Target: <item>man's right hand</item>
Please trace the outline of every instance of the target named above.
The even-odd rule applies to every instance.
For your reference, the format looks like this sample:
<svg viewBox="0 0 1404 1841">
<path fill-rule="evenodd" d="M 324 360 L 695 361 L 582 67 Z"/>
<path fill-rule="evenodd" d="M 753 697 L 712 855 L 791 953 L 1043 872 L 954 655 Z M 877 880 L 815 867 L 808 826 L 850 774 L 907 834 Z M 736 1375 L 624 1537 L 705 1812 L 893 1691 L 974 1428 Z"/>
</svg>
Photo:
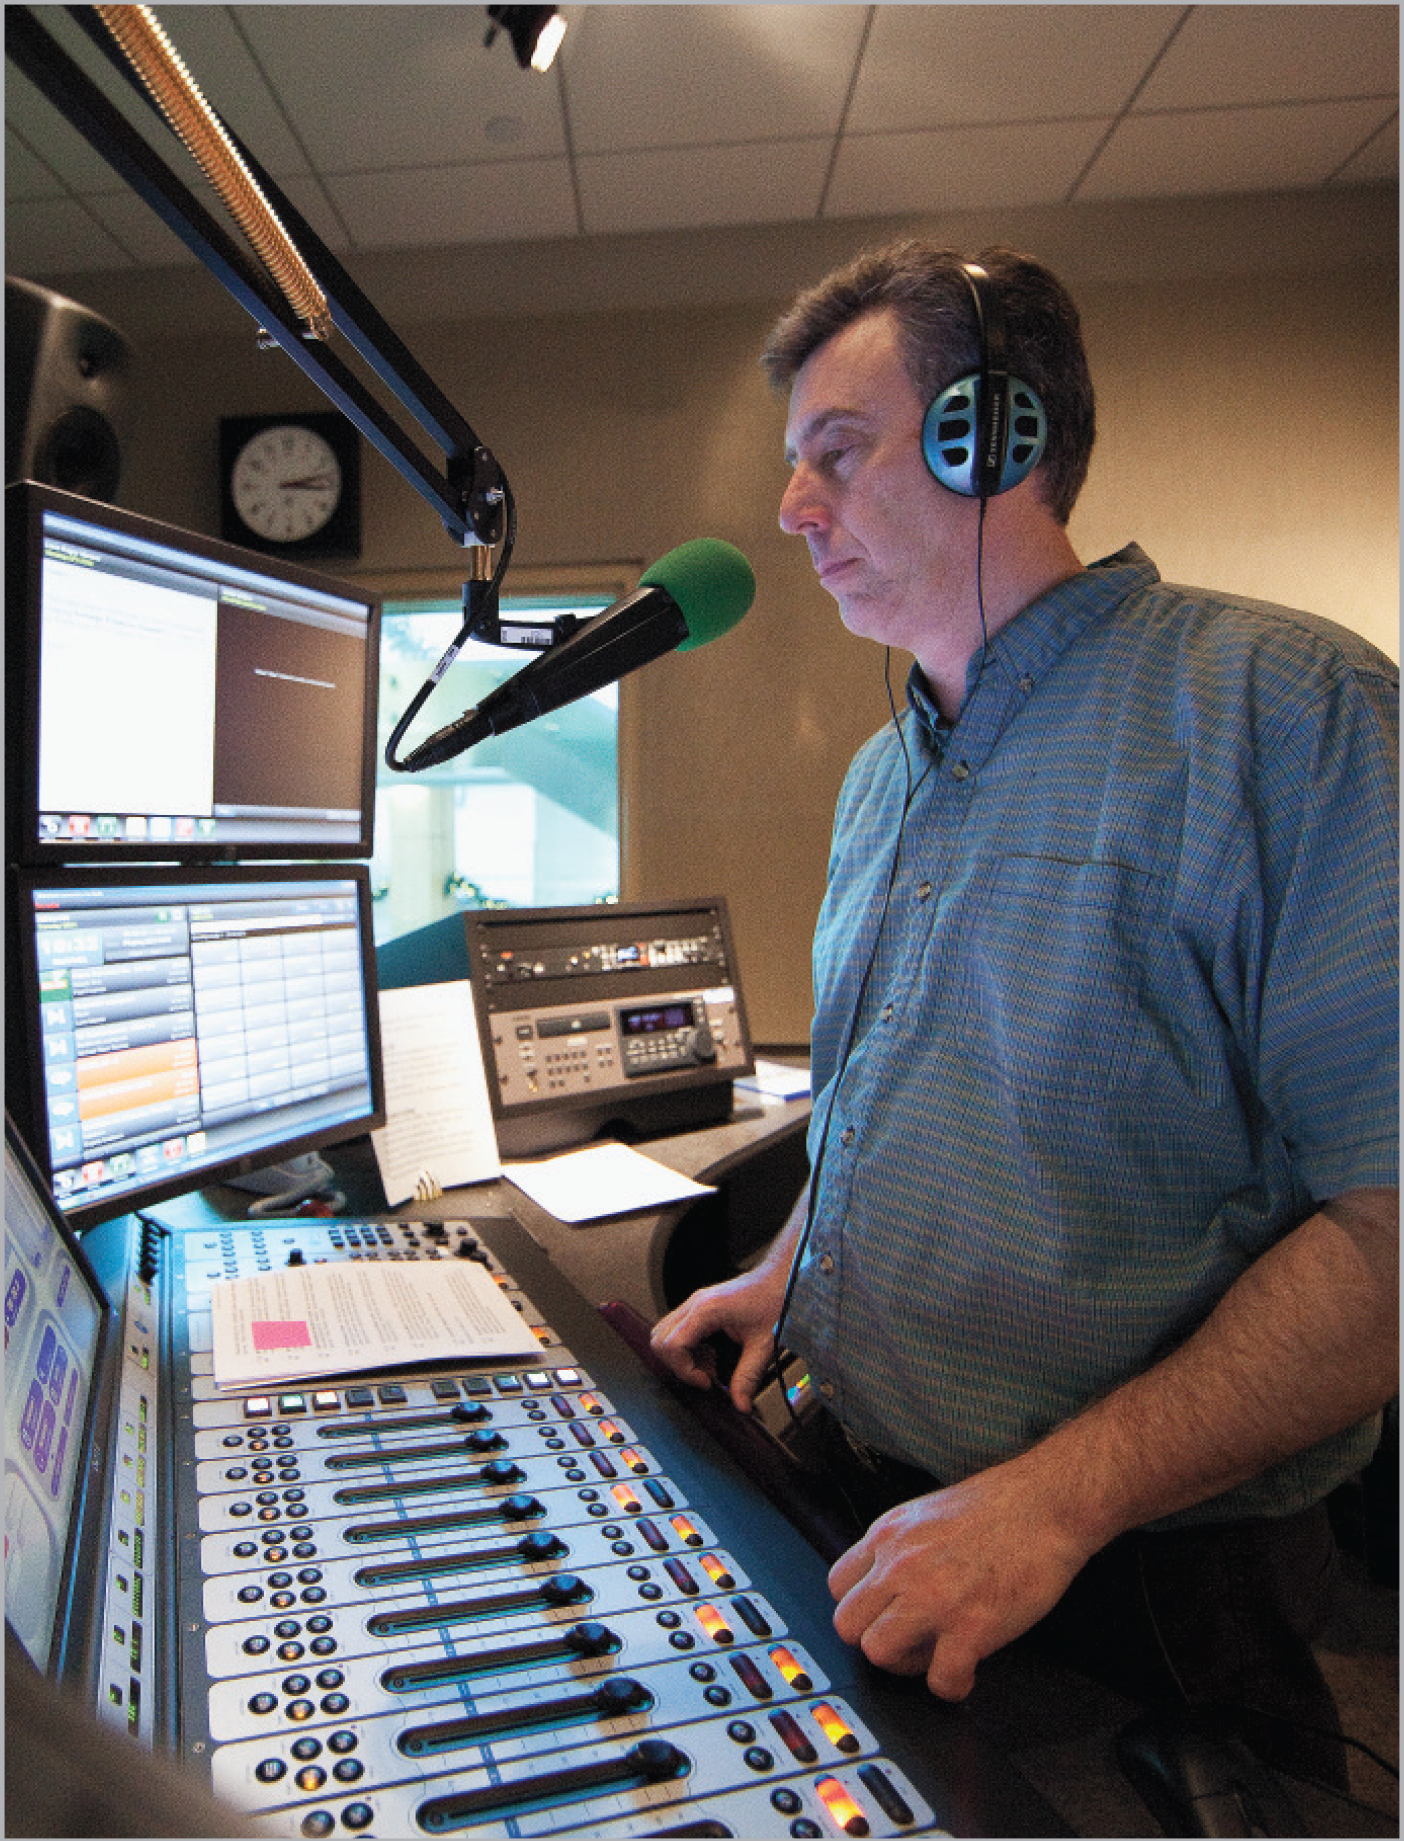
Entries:
<svg viewBox="0 0 1404 1841">
<path fill-rule="evenodd" d="M 784 1263 L 776 1269 L 768 1264 L 739 1277 L 698 1291 L 655 1325 L 650 1339 L 654 1353 L 683 1381 L 705 1389 L 717 1380 L 712 1338 L 722 1333 L 740 1345 L 740 1353 L 728 1388 L 733 1404 L 742 1412 L 750 1412 L 763 1372 L 773 1353 L 772 1335 L 783 1301 L 788 1269 Z"/>
</svg>

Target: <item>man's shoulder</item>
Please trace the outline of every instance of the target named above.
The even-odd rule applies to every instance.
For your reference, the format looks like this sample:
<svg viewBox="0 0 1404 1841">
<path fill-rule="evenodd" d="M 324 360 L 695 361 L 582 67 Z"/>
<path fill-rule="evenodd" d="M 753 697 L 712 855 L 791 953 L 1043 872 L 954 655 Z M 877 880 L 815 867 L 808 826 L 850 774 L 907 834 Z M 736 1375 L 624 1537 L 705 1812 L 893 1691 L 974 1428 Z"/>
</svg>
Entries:
<svg viewBox="0 0 1404 1841">
<path fill-rule="evenodd" d="M 1157 579 L 1134 590 L 1119 609 L 1122 632 L 1139 628 L 1159 643 L 1171 642 L 1187 664 L 1225 671 L 1240 669 L 1250 661 L 1298 676 L 1302 685 L 1330 683 L 1352 677 L 1373 680 L 1398 690 L 1399 666 L 1361 633 L 1318 613 L 1249 596 Z"/>
</svg>

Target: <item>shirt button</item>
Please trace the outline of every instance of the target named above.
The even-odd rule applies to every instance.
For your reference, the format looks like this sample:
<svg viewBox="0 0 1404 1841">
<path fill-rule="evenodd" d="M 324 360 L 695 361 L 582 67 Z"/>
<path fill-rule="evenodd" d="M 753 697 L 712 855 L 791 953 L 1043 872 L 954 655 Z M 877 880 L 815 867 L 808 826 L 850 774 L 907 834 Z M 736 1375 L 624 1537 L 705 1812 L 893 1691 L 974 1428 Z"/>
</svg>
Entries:
<svg viewBox="0 0 1404 1841">
<path fill-rule="evenodd" d="M 918 887 L 916 893 L 918 901 L 923 902 L 929 899 L 932 892 L 932 885 L 928 882 L 923 882 Z"/>
<path fill-rule="evenodd" d="M 856 1135 L 855 1129 L 851 1126 L 845 1128 L 841 1135 L 840 1141 L 843 1146 L 848 1147 L 854 1142 Z"/>
<path fill-rule="evenodd" d="M 961 761 L 952 768 L 952 777 L 959 782 L 963 781 L 969 777 L 970 771 L 967 762 Z"/>
<path fill-rule="evenodd" d="M 885 1022 L 891 1021 L 895 1011 L 895 1007 L 892 1002 L 888 1002 L 883 1007 L 881 1014 L 881 1019 Z"/>
<path fill-rule="evenodd" d="M 835 1268 L 835 1261 L 829 1253 L 823 1253 L 818 1262 L 820 1272 L 827 1276 L 832 1274 Z"/>
<path fill-rule="evenodd" d="M 829 1399 L 833 1399 L 835 1392 L 835 1388 L 833 1383 L 828 1381 L 824 1381 L 819 1384 L 819 1391 L 824 1398 Z"/>
<path fill-rule="evenodd" d="M 1034 688 L 1034 681 L 1031 676 L 1025 675 L 1019 681 L 1019 687 L 1022 693 L 1026 696 L 1031 694 Z"/>
</svg>

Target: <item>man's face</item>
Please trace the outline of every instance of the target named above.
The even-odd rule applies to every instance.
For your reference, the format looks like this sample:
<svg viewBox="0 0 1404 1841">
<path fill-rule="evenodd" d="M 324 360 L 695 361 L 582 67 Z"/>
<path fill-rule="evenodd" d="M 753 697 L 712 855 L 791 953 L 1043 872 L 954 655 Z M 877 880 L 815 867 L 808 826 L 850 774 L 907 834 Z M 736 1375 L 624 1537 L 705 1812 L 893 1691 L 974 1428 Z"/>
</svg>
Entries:
<svg viewBox="0 0 1404 1841">
<path fill-rule="evenodd" d="M 782 530 L 805 537 L 821 584 L 836 598 L 845 625 L 854 633 L 922 655 L 922 640 L 967 598 L 973 574 L 978 505 L 940 487 L 927 469 L 920 444 L 925 407 L 902 365 L 894 316 L 885 308 L 854 321 L 809 356 L 792 385 L 785 454 L 793 470 L 779 510 Z"/>
</svg>

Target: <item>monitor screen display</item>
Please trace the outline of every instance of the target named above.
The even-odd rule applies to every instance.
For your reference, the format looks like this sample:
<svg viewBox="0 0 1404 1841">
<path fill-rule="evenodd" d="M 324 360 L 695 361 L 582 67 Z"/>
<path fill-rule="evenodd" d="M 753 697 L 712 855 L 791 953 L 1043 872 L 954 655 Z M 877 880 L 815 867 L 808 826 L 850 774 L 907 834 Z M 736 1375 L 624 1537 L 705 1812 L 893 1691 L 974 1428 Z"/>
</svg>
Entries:
<svg viewBox="0 0 1404 1841">
<path fill-rule="evenodd" d="M 47 1672 L 54 1662 L 75 1525 L 81 1502 L 81 1479 L 107 1304 L 83 1254 L 38 1186 L 31 1164 L 7 1117 L 5 1164 L 5 1592 L 7 1621 L 38 1668 Z"/>
<path fill-rule="evenodd" d="M 19 1000 L 7 1015 L 8 1100 L 65 1216 L 79 1228 L 226 1176 L 244 1175 L 290 1156 L 346 1140 L 384 1122 L 368 869 L 359 864 L 165 870 L 108 867 L 18 872 L 10 906 Z"/>
<path fill-rule="evenodd" d="M 380 601 L 371 590 L 27 481 L 6 488 L 9 667 L 7 674 L 7 861 L 34 865 L 64 861 L 191 861 L 368 857 L 372 849 Z"/>
</svg>

